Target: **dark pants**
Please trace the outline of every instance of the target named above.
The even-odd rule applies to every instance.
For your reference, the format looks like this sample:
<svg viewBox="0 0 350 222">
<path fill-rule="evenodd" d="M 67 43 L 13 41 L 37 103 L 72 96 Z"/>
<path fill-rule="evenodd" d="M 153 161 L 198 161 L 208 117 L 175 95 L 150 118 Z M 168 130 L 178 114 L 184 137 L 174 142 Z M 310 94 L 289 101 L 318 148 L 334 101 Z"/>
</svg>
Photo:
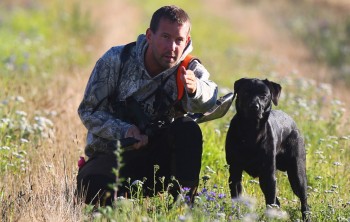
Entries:
<svg viewBox="0 0 350 222">
<path fill-rule="evenodd" d="M 198 185 L 201 165 L 202 149 L 202 134 L 198 124 L 188 117 L 183 117 L 177 119 L 166 128 L 157 133 L 154 137 L 149 138 L 149 143 L 146 147 L 136 150 L 126 151 L 122 153 L 122 165 L 120 171 L 120 178 L 126 180 L 130 177 L 130 184 L 137 180 L 144 181 L 143 188 L 143 195 L 151 196 L 167 187 L 168 182 L 172 182 L 174 186 L 171 192 L 174 194 L 178 192 L 179 188 L 176 181 L 170 181 L 171 176 L 175 177 L 182 187 L 188 187 L 193 192 Z M 91 157 L 84 166 L 80 169 L 77 177 L 78 189 L 78 193 L 85 197 L 85 203 L 111 205 L 115 193 L 110 184 L 115 183 L 116 179 L 115 174 L 111 173 L 113 168 L 117 168 L 117 163 L 115 155 L 99 153 Z M 125 180 L 122 185 L 118 187 L 118 191 L 117 195 L 130 195 L 128 187 L 128 183 Z M 158 165 L 159 169 L 154 175 L 154 165 Z M 163 176 L 165 179 L 164 184 L 158 179 Z"/>
</svg>

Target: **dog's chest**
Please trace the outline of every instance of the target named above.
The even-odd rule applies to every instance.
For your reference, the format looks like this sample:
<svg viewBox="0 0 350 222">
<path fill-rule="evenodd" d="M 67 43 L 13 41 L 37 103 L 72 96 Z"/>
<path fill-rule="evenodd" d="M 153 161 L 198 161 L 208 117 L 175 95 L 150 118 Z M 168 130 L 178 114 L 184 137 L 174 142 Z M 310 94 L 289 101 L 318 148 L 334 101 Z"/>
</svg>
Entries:
<svg viewBox="0 0 350 222">
<path fill-rule="evenodd" d="M 237 148 L 236 152 L 237 156 L 237 160 L 242 167 L 244 171 L 245 171 L 250 175 L 254 177 L 256 177 L 260 175 L 261 165 L 262 167 L 264 160 L 265 155 L 266 157 L 265 151 L 262 147 L 259 142 L 255 143 L 252 141 L 241 140 L 241 141 L 237 143 Z"/>
</svg>

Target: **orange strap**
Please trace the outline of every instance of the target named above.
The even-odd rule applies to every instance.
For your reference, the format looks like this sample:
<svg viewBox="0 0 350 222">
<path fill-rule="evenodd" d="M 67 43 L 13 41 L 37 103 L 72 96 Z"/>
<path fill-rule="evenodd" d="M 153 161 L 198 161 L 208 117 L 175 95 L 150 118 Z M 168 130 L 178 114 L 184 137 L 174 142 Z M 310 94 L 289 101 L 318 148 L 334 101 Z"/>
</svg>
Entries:
<svg viewBox="0 0 350 222">
<path fill-rule="evenodd" d="M 184 93 L 184 85 L 181 79 L 181 74 L 180 67 L 183 66 L 187 69 L 189 64 L 195 57 L 191 55 L 187 55 L 183 61 L 180 64 L 178 68 L 177 73 L 176 80 L 178 93 L 177 98 L 178 102 L 183 97 Z"/>
</svg>

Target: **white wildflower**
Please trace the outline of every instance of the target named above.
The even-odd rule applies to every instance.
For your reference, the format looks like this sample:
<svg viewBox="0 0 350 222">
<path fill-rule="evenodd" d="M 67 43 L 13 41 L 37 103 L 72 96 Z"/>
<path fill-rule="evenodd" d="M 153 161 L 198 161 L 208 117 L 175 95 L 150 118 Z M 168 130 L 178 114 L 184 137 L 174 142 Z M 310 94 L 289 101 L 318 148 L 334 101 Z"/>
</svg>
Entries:
<svg viewBox="0 0 350 222">
<path fill-rule="evenodd" d="M 139 187 L 142 187 L 143 183 L 143 182 L 139 180 L 135 180 L 131 185 L 135 185 Z"/>
<path fill-rule="evenodd" d="M 268 206 L 265 212 L 265 215 L 269 218 L 273 219 L 286 220 L 290 217 L 289 216 L 287 212 L 280 209 L 276 207 L 273 207 L 269 205 Z"/>
<path fill-rule="evenodd" d="M 20 141 L 22 143 L 28 143 L 30 141 L 24 138 L 21 138 Z"/>
<path fill-rule="evenodd" d="M 24 111 L 18 110 L 14 113 L 17 114 L 19 116 L 27 116 L 27 113 Z"/>
<path fill-rule="evenodd" d="M 21 96 L 15 96 L 13 99 L 18 102 L 23 103 L 25 103 L 25 99 Z"/>
</svg>

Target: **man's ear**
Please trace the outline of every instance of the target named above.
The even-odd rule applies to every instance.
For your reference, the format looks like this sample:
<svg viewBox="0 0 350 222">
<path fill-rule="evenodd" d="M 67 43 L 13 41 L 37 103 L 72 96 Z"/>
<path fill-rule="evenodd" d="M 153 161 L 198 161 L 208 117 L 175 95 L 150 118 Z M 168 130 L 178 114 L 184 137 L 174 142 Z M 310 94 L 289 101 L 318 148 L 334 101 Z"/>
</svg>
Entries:
<svg viewBox="0 0 350 222">
<path fill-rule="evenodd" d="M 191 36 L 189 35 L 187 36 L 186 45 L 188 45 L 191 40 Z"/>
<path fill-rule="evenodd" d="M 150 28 L 149 27 L 146 31 L 146 37 L 148 44 L 151 40 L 152 34 L 153 34 Z"/>
</svg>

